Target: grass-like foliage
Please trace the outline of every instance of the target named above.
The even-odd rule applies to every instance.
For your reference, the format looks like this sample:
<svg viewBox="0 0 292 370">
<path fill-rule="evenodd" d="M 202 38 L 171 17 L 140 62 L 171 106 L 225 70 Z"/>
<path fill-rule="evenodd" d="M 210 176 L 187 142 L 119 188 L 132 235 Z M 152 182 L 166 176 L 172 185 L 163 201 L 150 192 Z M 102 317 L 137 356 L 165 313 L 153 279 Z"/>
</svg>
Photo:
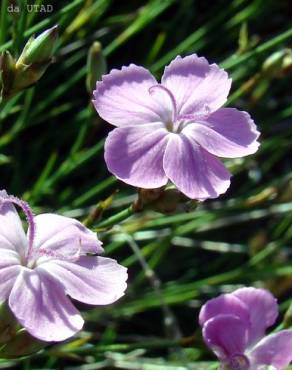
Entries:
<svg viewBox="0 0 292 370">
<path fill-rule="evenodd" d="M 102 240 L 107 254 L 129 269 L 129 284 L 126 295 L 114 305 L 104 308 L 79 307 L 87 321 L 84 330 L 68 344 L 50 345 L 29 359 L 1 360 L 0 368 L 39 369 L 109 369 L 164 370 L 216 369 L 219 365 L 203 343 L 198 322 L 198 311 L 205 301 L 223 292 L 229 292 L 243 285 L 268 288 L 280 301 L 281 315 L 278 324 L 289 329 L 291 316 L 292 269 L 291 260 L 292 226 L 292 92 L 291 88 L 292 54 L 288 48 L 292 38 L 290 1 L 264 0 L 135 0 L 10 1 L 2 0 L 0 22 L 0 52 L 7 50 L 17 59 L 28 38 L 58 24 L 59 38 L 53 61 L 38 82 L 1 102 L 0 117 L 0 187 L 28 201 L 36 213 L 51 211 L 86 221 Z M 159 78 L 164 68 L 176 55 L 199 54 L 226 69 L 233 79 L 231 94 L 227 104 L 250 112 L 261 132 L 261 149 L 254 155 L 224 162 L 233 174 L 231 187 L 226 194 L 218 199 L 197 204 L 190 201 L 171 214 L 163 214 L 150 209 L 132 214 L 130 207 L 137 197 L 135 189 L 118 181 L 107 171 L 103 156 L 104 139 L 112 127 L 98 117 L 91 102 L 92 97 L 86 87 L 88 76 L 87 54 L 94 41 L 101 43 L 108 70 L 133 63 L 147 67 Z M 26 4 L 44 5 L 43 11 L 28 11 Z"/>
</svg>

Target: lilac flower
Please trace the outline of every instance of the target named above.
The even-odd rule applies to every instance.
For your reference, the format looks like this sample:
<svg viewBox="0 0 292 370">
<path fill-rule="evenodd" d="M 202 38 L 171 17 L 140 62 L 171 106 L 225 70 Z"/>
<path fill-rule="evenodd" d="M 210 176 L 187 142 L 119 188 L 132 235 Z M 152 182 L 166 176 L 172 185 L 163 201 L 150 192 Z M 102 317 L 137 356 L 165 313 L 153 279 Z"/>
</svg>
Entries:
<svg viewBox="0 0 292 370">
<path fill-rule="evenodd" d="M 284 330 L 265 336 L 265 329 L 274 324 L 278 315 L 278 307 L 276 299 L 267 291 L 263 289 L 249 288 L 243 288 L 235 291 L 231 294 L 224 294 L 207 302 L 201 309 L 199 317 L 199 322 L 203 329 L 203 336 L 206 343 L 214 352 L 220 360 L 221 364 L 220 370 L 282 370 L 286 368 L 292 360 L 292 330 Z"/>
<path fill-rule="evenodd" d="M 125 268 L 118 264 L 115 260 L 94 255 L 102 253 L 101 242 L 97 239 L 96 234 L 84 227 L 79 221 L 69 218 L 54 214 L 41 214 L 35 217 L 26 203 L 13 196 L 8 196 L 5 191 L 0 191 L 0 302 L 8 301 L 8 305 L 19 322 L 32 336 L 45 341 L 62 341 L 72 336 L 82 328 L 84 322 L 78 311 L 73 305 L 67 295 L 76 300 L 91 305 L 106 305 L 114 302 L 122 296 L 126 288 L 127 273 Z M 22 224 L 13 204 L 19 205 L 25 213 L 29 227 L 26 235 L 23 229 Z"/>
<path fill-rule="evenodd" d="M 209 198 L 214 198 L 226 191 L 230 184 L 230 174 L 216 157 L 237 158 L 257 152 L 259 144 L 257 140 L 259 133 L 248 113 L 232 108 L 221 108 L 227 99 L 231 84 L 226 72 L 215 64 L 209 64 L 206 59 L 193 54 L 184 58 L 179 56 L 166 67 L 160 84 L 146 69 L 132 64 L 119 70 L 114 69 L 96 84 L 93 103 L 101 118 L 118 127 L 109 134 L 105 144 L 105 159 L 108 169 L 118 178 L 131 185 L 143 188 L 156 188 L 164 186 L 170 179 L 181 192 L 190 198 L 203 200 Z"/>
</svg>

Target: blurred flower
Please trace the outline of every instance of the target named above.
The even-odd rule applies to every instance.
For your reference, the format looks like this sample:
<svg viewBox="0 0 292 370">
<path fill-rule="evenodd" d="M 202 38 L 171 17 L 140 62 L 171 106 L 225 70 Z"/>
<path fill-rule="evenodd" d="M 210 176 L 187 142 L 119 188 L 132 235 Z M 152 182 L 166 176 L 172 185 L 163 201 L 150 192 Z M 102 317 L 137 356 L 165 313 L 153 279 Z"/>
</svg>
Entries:
<svg viewBox="0 0 292 370">
<path fill-rule="evenodd" d="M 282 370 L 286 368 L 292 360 L 292 330 L 284 330 L 265 336 L 265 329 L 274 324 L 278 315 L 278 307 L 276 299 L 267 291 L 263 289 L 249 288 L 243 288 L 235 291 L 231 294 L 224 294 L 207 302 L 202 308 L 199 317 L 200 324 L 203 329 L 203 336 L 206 343 L 214 352 L 220 360 L 221 364 L 220 370 L 263 370 L 267 369 Z"/>
<path fill-rule="evenodd" d="M 284 77 L 292 73 L 292 49 L 286 48 L 284 49 L 280 50 L 271 54 L 265 61 L 263 64 L 262 69 L 263 74 L 269 79 L 273 78 L 277 78 Z"/>
<path fill-rule="evenodd" d="M 101 243 L 93 232 L 83 226 L 79 221 L 69 218 L 54 214 L 41 214 L 34 217 L 29 207 L 24 201 L 12 196 L 8 196 L 5 191 L 0 191 L 0 301 L 7 301 L 12 312 L 23 327 L 33 336 L 44 341 L 62 341 L 72 336 L 82 328 L 83 320 L 78 311 L 73 305 L 67 295 L 76 300 L 91 305 L 106 305 L 114 302 L 124 294 L 127 276 L 126 269 L 118 264 L 115 260 L 94 255 L 103 253 Z M 18 205 L 24 211 L 29 227 L 26 235 L 13 204 Z"/>
<path fill-rule="evenodd" d="M 215 64 L 209 64 L 207 60 L 194 54 L 183 58 L 179 56 L 166 67 L 160 85 L 146 69 L 132 64 L 119 70 L 113 70 L 96 84 L 93 103 L 100 116 L 105 120 L 118 127 L 109 134 L 105 144 L 105 160 L 109 170 L 118 178 L 131 185 L 143 188 L 162 188 L 170 179 L 181 192 L 190 198 L 203 200 L 217 197 L 226 191 L 230 184 L 231 175 L 216 157 L 234 158 L 248 155 L 257 151 L 259 144 L 257 140 L 259 133 L 248 113 L 232 108 L 221 108 L 226 101 L 231 85 L 227 73 Z"/>
</svg>

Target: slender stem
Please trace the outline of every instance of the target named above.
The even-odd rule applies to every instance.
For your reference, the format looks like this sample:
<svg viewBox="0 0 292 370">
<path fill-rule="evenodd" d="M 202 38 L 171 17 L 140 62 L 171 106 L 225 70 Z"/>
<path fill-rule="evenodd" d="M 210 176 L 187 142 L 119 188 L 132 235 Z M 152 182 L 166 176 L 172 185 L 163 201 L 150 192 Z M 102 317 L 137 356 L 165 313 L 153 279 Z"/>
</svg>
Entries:
<svg viewBox="0 0 292 370">
<path fill-rule="evenodd" d="M 1 8 L 0 23 L 0 45 L 1 45 L 5 42 L 8 29 L 8 17 L 9 19 L 8 12 L 8 0 L 2 0 Z"/>
<path fill-rule="evenodd" d="M 141 342 L 137 343 L 121 343 L 95 346 L 91 347 L 86 346 L 77 348 L 74 349 L 74 353 L 94 354 L 98 352 L 129 352 L 139 348 L 148 349 L 166 348 L 182 346 L 180 347 L 187 347 L 193 345 L 195 338 L 193 337 L 183 337 L 185 338 L 169 340 L 171 339 L 154 339 L 150 341 Z M 62 352 L 72 351 L 72 349 L 62 348 Z M 49 352 L 54 354 L 54 348 Z"/>
<path fill-rule="evenodd" d="M 118 213 L 99 223 L 96 228 L 98 230 L 102 228 L 108 228 L 120 222 L 125 220 L 134 214 L 134 210 L 132 204 L 131 206 L 124 210 Z"/>
<path fill-rule="evenodd" d="M 120 233 L 121 232 L 124 236 L 127 241 L 133 252 L 136 256 L 142 268 L 152 287 L 160 301 L 162 311 L 164 315 L 164 323 L 167 335 L 174 339 L 181 339 L 182 335 L 176 318 L 172 311 L 166 303 L 161 288 L 161 282 L 153 269 L 151 268 L 141 252 L 139 247 L 132 236 L 121 229 Z"/>
<path fill-rule="evenodd" d="M 289 29 L 281 34 L 262 44 L 255 48 L 255 49 L 236 58 L 232 57 L 227 59 L 222 63 L 220 64 L 222 67 L 227 69 L 232 68 L 241 63 L 245 62 L 251 58 L 264 52 L 291 38 L 292 38 L 292 28 L 289 28 Z"/>
</svg>

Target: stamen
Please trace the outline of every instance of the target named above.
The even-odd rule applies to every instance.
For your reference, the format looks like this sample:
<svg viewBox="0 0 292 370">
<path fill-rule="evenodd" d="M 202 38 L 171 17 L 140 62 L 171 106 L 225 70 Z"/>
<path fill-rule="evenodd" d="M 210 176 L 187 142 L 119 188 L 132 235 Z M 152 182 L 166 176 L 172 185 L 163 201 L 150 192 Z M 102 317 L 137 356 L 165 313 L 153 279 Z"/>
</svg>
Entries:
<svg viewBox="0 0 292 370">
<path fill-rule="evenodd" d="M 34 216 L 28 204 L 24 201 L 14 196 L 10 195 L 0 196 L 0 205 L 12 203 L 16 205 L 22 209 L 24 213 L 29 227 L 28 238 L 28 249 L 26 259 L 28 260 L 32 254 L 33 250 L 33 243 L 36 231 L 36 228 L 34 220 Z"/>
<path fill-rule="evenodd" d="M 235 370 L 248 370 L 250 367 L 250 363 L 248 359 L 245 355 L 241 354 L 235 354 L 229 359 L 229 363 L 230 369 Z"/>
<path fill-rule="evenodd" d="M 154 91 L 152 90 L 159 89 L 166 93 L 167 95 L 170 99 L 172 107 L 173 115 L 172 119 L 174 123 L 175 122 L 177 118 L 177 110 L 176 101 L 174 97 L 174 96 L 170 90 L 165 87 L 161 85 L 153 85 L 153 86 L 148 89 L 150 90 L 148 90 L 150 94 L 153 94 Z"/>
</svg>

